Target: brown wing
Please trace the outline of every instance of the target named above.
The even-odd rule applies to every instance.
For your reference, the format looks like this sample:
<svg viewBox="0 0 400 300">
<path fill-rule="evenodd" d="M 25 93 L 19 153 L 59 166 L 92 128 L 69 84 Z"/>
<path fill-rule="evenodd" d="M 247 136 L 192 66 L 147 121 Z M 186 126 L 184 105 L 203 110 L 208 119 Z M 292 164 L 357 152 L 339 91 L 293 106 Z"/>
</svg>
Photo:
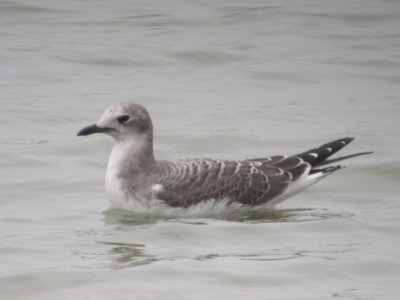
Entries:
<svg viewBox="0 0 400 300">
<path fill-rule="evenodd" d="M 291 182 L 296 180 L 303 175 L 308 173 L 310 169 L 310 164 L 306 162 L 300 157 L 292 156 L 288 157 L 280 155 L 281 156 L 275 156 L 268 158 L 262 158 L 246 160 L 251 162 L 254 164 L 267 175 L 272 175 L 276 172 L 277 173 L 287 173 Z"/>
<path fill-rule="evenodd" d="M 305 162 L 300 158 L 296 157 L 288 157 L 280 155 L 281 156 L 275 156 L 268 158 L 255 159 L 251 160 L 254 164 L 268 176 L 270 185 L 270 190 L 267 196 L 267 201 L 268 201 L 284 193 L 289 185 L 291 183 L 297 180 L 304 175 L 309 174 L 311 168 L 309 164 Z M 285 177 L 284 183 L 281 178 L 275 174 L 280 174 Z"/>
<path fill-rule="evenodd" d="M 352 138 L 343 138 L 299 154 L 288 157 L 282 155 L 265 158 L 258 158 L 241 161 L 223 161 L 207 159 L 199 160 L 184 160 L 176 162 L 164 162 L 160 174 L 159 182 L 164 188 L 156 191 L 156 196 L 173 206 L 186 207 L 210 199 L 227 199 L 246 205 L 256 206 L 267 202 L 283 194 L 291 183 L 310 173 L 317 172 L 331 172 L 341 168 L 340 166 L 321 169 L 311 169 L 314 167 L 323 165 L 351 157 L 371 153 L 365 152 L 330 160 L 326 159 L 353 140 Z"/>
<path fill-rule="evenodd" d="M 246 205 L 255 206 L 262 204 L 285 191 L 290 182 L 291 176 L 290 174 L 281 170 L 277 167 L 262 167 L 262 165 L 254 163 L 250 161 L 223 161 L 217 160 L 206 159 L 202 160 L 184 160 L 171 163 L 166 167 L 164 167 L 163 174 L 159 181 L 163 188 L 156 193 L 156 197 L 167 202 L 171 206 L 187 207 L 205 200 L 214 199 L 219 200 L 226 199 Z"/>
</svg>

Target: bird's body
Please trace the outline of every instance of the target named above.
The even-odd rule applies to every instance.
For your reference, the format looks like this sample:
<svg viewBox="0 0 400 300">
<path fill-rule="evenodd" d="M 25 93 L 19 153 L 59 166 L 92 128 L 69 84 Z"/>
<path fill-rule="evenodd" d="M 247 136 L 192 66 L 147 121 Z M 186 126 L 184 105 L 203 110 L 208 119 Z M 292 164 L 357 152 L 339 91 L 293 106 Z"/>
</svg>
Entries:
<svg viewBox="0 0 400 300">
<path fill-rule="evenodd" d="M 107 169 L 106 182 L 106 190 L 113 207 L 127 210 L 171 215 L 186 214 L 206 215 L 223 214 L 268 206 L 272 206 L 297 193 L 335 171 L 344 167 L 338 165 L 325 167 L 326 164 L 365 153 L 360 153 L 333 160 L 327 160 L 330 156 L 351 142 L 354 138 L 343 138 L 299 154 L 287 157 L 282 155 L 238 161 L 209 159 L 184 159 L 173 161 L 155 160 L 153 153 L 153 129 L 150 117 L 146 109 L 139 105 L 131 103 L 123 103 L 113 106 L 107 110 L 97 124 L 83 129 L 78 135 L 85 135 L 97 132 L 105 132 L 114 137 L 115 143 L 111 153 Z"/>
</svg>

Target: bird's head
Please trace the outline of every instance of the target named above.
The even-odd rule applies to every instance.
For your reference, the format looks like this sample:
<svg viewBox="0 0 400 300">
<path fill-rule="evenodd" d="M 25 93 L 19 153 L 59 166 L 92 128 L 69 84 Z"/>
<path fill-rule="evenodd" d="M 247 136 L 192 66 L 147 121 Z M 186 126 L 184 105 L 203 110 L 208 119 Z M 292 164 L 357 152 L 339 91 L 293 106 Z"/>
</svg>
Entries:
<svg viewBox="0 0 400 300">
<path fill-rule="evenodd" d="M 152 122 L 148 112 L 142 105 L 132 103 L 124 102 L 112 106 L 105 111 L 96 124 L 90 125 L 80 130 L 77 135 L 80 136 L 85 136 L 96 133 L 105 133 L 113 137 L 118 142 L 126 142 L 132 140 L 140 140 L 144 138 L 152 138 L 153 127 L 152 126 Z"/>
</svg>

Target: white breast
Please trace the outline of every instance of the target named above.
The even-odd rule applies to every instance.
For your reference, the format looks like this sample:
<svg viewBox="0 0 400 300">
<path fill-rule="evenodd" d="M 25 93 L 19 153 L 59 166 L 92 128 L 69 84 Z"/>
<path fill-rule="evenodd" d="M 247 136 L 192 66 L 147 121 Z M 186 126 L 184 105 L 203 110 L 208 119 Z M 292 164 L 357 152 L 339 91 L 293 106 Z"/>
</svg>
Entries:
<svg viewBox="0 0 400 300">
<path fill-rule="evenodd" d="M 112 207 L 117 208 L 124 208 L 125 204 L 128 200 L 126 195 L 122 188 L 122 184 L 119 178 L 118 174 L 119 168 L 122 162 L 123 158 L 122 153 L 123 155 L 123 148 L 121 144 L 116 143 L 113 147 L 110 156 L 108 163 L 106 175 L 106 187 L 107 195 L 111 203 Z"/>
<path fill-rule="evenodd" d="M 128 150 L 126 144 L 122 143 L 115 143 L 112 149 L 109 160 L 107 168 L 106 177 L 106 187 L 107 195 L 111 204 L 113 208 L 133 211 L 142 212 L 148 212 L 153 204 L 152 199 L 148 199 L 144 198 L 144 193 L 140 193 L 144 191 L 138 191 L 134 194 L 129 194 L 123 189 L 123 185 L 120 176 L 120 170 L 127 156 L 126 154 Z"/>
</svg>

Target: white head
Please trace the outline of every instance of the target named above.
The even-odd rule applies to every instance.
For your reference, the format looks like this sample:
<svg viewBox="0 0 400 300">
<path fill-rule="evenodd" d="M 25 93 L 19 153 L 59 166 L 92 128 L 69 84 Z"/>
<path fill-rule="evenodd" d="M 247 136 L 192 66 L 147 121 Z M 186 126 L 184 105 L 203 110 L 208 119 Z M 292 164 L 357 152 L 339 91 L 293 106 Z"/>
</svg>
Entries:
<svg viewBox="0 0 400 300">
<path fill-rule="evenodd" d="M 96 124 L 91 125 L 84 128 L 78 132 L 77 136 L 84 136 L 96 133 L 105 133 L 113 137 L 117 142 L 142 141 L 146 141 L 152 143 L 153 131 L 152 121 L 146 109 L 142 106 L 138 104 L 123 102 L 112 106 L 106 110 Z"/>
</svg>

